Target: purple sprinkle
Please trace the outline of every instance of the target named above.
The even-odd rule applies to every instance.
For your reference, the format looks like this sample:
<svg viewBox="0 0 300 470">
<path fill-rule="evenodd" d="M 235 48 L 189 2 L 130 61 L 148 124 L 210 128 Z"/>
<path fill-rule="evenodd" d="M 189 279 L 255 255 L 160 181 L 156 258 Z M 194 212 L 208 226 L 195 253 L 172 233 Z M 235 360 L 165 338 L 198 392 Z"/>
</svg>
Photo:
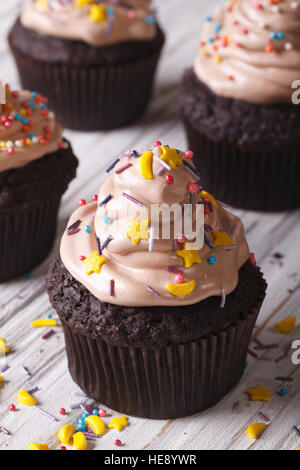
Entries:
<svg viewBox="0 0 300 470">
<path fill-rule="evenodd" d="M 110 193 L 100 204 L 99 202 L 99 207 L 101 207 L 105 205 L 112 197 L 112 196 Z"/>
<path fill-rule="evenodd" d="M 173 240 L 173 248 L 176 252 L 178 249 L 178 245 L 177 240 Z"/>
<path fill-rule="evenodd" d="M 165 167 L 161 167 L 157 172 L 157 176 L 161 176 L 164 172 L 165 171 Z"/>
<path fill-rule="evenodd" d="M 143 206 L 143 203 L 135 198 L 131 196 L 126 193 L 123 192 L 122 195 L 123 196 L 132 202 L 133 202 L 138 205 L 141 206 Z"/>
<path fill-rule="evenodd" d="M 5 427 L 1 426 L 0 429 L 0 431 L 7 435 L 11 435 L 11 432 L 6 429 Z"/>
<path fill-rule="evenodd" d="M 201 178 L 200 173 L 190 164 L 185 160 L 183 160 L 183 164 L 188 168 L 197 176 L 199 177 L 197 178 Z"/>
<path fill-rule="evenodd" d="M 175 268 L 171 267 L 167 266 L 169 267 L 166 267 L 166 270 L 169 272 L 176 274 L 183 274 L 183 272 Z"/>
<path fill-rule="evenodd" d="M 277 376 L 279 377 L 275 377 L 275 381 L 276 380 L 284 382 L 292 382 L 293 380 L 293 378 L 289 377 L 285 377 Z"/>
<path fill-rule="evenodd" d="M 79 403 L 77 403 L 70 405 L 71 410 L 72 409 L 81 408 L 86 402 L 86 400 L 82 401 Z"/>
<path fill-rule="evenodd" d="M 277 348 L 279 347 L 279 344 L 271 344 L 267 345 L 258 345 L 253 348 L 256 350 L 267 350 Z"/>
<path fill-rule="evenodd" d="M 121 173 L 133 165 L 130 163 L 128 163 L 128 164 L 122 167 L 115 171 L 116 174 L 120 174 Z"/>
<path fill-rule="evenodd" d="M 232 410 L 233 413 L 238 413 L 239 408 L 240 404 L 240 402 L 238 401 L 234 403 Z"/>
<path fill-rule="evenodd" d="M 292 428 L 293 431 L 297 433 L 296 434 L 300 437 L 300 430 L 295 424 Z"/>
<path fill-rule="evenodd" d="M 70 236 L 78 233 L 82 230 L 80 228 L 67 232 L 67 236 Z"/>
<path fill-rule="evenodd" d="M 114 291 L 115 286 L 115 282 L 112 278 L 110 281 L 110 296 L 114 296 L 114 295 L 115 289 Z"/>
<path fill-rule="evenodd" d="M 108 244 L 109 244 L 112 239 L 112 235 L 109 235 L 101 247 L 101 253 L 103 249 L 104 250 Z"/>
<path fill-rule="evenodd" d="M 28 390 L 29 395 L 30 394 L 33 394 L 40 390 L 39 387 L 35 387 L 35 388 Z"/>
<path fill-rule="evenodd" d="M 59 421 L 56 417 L 52 415 L 38 406 L 36 405 L 34 405 L 34 408 L 42 414 L 47 417 L 53 421 L 57 422 L 58 421 Z"/>
<path fill-rule="evenodd" d="M 26 374 L 29 376 L 32 376 L 31 372 L 29 370 L 26 366 L 22 365 L 21 366 Z"/>
<path fill-rule="evenodd" d="M 259 418 L 260 418 L 266 422 L 269 422 L 270 421 L 268 417 L 261 412 L 258 413 Z"/>
<path fill-rule="evenodd" d="M 228 250 L 235 249 L 239 246 L 236 244 L 228 246 L 222 246 L 222 250 Z"/>
<path fill-rule="evenodd" d="M 147 285 L 146 288 L 150 293 L 157 297 L 160 297 L 160 294 L 154 290 L 151 286 Z"/>
<path fill-rule="evenodd" d="M 78 220 L 71 225 L 67 228 L 67 232 L 70 232 L 77 228 L 80 224 L 81 222 L 82 221 L 78 219 Z"/>
<path fill-rule="evenodd" d="M 221 301 L 220 308 L 224 308 L 226 300 L 226 296 L 225 291 L 224 289 L 221 289 L 221 297 L 222 297 Z"/>
<path fill-rule="evenodd" d="M 120 160 L 119 158 L 115 160 L 106 170 L 107 173 L 110 173 L 114 168 Z"/>
<path fill-rule="evenodd" d="M 139 153 L 135 150 L 131 150 L 133 151 L 131 152 L 134 157 L 134 158 L 138 158 L 139 157 Z"/>
<path fill-rule="evenodd" d="M 257 354 L 250 349 L 248 349 L 248 355 L 249 353 L 252 357 L 256 358 L 259 356 Z"/>
<path fill-rule="evenodd" d="M 213 230 L 211 226 L 207 224 L 204 224 L 204 230 L 208 232 L 212 232 Z"/>
<path fill-rule="evenodd" d="M 231 232 L 231 233 L 233 236 L 236 232 L 238 228 L 238 224 L 235 224 L 232 229 Z"/>
<path fill-rule="evenodd" d="M 94 438 L 94 439 L 99 437 L 99 435 L 94 433 L 91 431 L 84 431 L 83 434 L 88 438 Z"/>
<path fill-rule="evenodd" d="M 264 345 L 259 339 L 255 338 L 254 341 L 258 346 L 263 346 Z"/>
<path fill-rule="evenodd" d="M 102 252 L 101 245 L 99 237 L 96 237 L 96 240 L 98 252 L 99 256 L 102 256 Z"/>
<path fill-rule="evenodd" d="M 169 171 L 173 170 L 171 169 L 173 168 L 169 165 L 163 160 L 159 157 L 155 155 L 154 158 L 156 160 L 166 169 Z"/>
<path fill-rule="evenodd" d="M 83 392 L 74 392 L 75 397 L 76 396 L 83 397 L 87 397 L 87 395 Z"/>
<path fill-rule="evenodd" d="M 10 367 L 8 366 L 10 365 L 6 364 L 4 365 L 0 368 L 0 372 L 4 372 Z"/>
<path fill-rule="evenodd" d="M 207 244 L 210 249 L 213 249 L 213 245 L 212 244 L 206 235 L 205 233 L 204 235 L 204 239 L 206 244 Z"/>
<path fill-rule="evenodd" d="M 42 336 L 42 339 L 46 340 L 47 339 L 51 337 L 55 332 L 53 329 L 51 330 L 50 330 Z"/>
<path fill-rule="evenodd" d="M 280 362 L 287 357 L 286 354 L 282 354 L 282 355 L 276 358 L 275 357 L 275 361 L 276 363 Z"/>
</svg>

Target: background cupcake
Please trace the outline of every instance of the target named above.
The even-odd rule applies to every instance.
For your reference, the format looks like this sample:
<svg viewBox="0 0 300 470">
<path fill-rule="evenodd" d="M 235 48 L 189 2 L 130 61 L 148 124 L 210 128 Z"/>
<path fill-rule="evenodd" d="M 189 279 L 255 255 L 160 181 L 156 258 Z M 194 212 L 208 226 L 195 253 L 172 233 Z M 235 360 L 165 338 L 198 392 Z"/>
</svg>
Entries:
<svg viewBox="0 0 300 470">
<path fill-rule="evenodd" d="M 193 67 L 185 73 L 181 86 L 180 107 L 190 147 L 196 152 L 195 163 L 208 187 L 218 198 L 238 207 L 260 210 L 280 210 L 300 206 L 300 190 L 297 176 L 300 170 L 300 107 L 292 104 L 292 83 L 300 77 L 300 57 L 299 46 L 300 10 L 297 1 L 274 1 L 238 0 L 214 14 L 207 17 L 199 51 Z"/>
<path fill-rule="evenodd" d="M 154 418 L 173 418 L 194 413 L 213 405 L 235 386 L 242 375 L 249 341 L 256 319 L 265 295 L 266 284 L 259 269 L 249 259 L 249 252 L 241 221 L 227 211 L 208 193 L 199 187 L 197 172 L 187 159 L 190 155 L 157 143 L 156 148 L 141 155 L 134 150 L 113 163 L 107 171 L 110 175 L 100 190 L 97 201 L 83 206 L 76 210 L 71 217 L 61 243 L 60 257 L 53 261 L 46 280 L 49 297 L 63 324 L 70 372 L 74 380 L 89 396 L 106 405 L 123 413 Z M 172 220 L 170 236 L 154 238 L 154 221 L 149 216 L 152 204 L 177 204 L 180 209 L 191 203 L 194 223 L 197 211 L 196 204 L 204 204 L 205 222 L 205 243 L 202 248 L 192 247 L 186 233 L 174 235 L 175 217 Z"/>
<path fill-rule="evenodd" d="M 61 197 L 76 174 L 77 161 L 68 142 L 63 139 L 61 126 L 56 122 L 54 113 L 48 110 L 47 101 L 41 94 L 24 91 L 19 92 L 13 91 L 6 85 L 6 103 L 0 106 L 0 282 L 4 281 L 27 272 L 42 261 L 51 249 L 55 237 L 57 215 Z"/>
<path fill-rule="evenodd" d="M 30 89 L 36 89 L 48 96 L 60 122 L 67 127 L 78 130 L 92 130 L 109 129 L 128 124 L 138 118 L 145 109 L 151 95 L 153 80 L 159 57 L 164 41 L 164 35 L 156 21 L 148 0 L 108 1 L 99 3 L 95 0 L 26 0 L 20 16 L 9 34 L 9 42 L 17 63 L 23 87 Z"/>
</svg>

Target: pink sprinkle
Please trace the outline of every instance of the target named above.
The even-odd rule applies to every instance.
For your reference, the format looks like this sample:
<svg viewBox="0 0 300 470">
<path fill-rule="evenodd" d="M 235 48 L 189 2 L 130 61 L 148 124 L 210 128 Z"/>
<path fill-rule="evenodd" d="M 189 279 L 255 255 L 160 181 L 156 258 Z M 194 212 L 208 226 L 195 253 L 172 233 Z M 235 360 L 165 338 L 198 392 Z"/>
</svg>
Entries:
<svg viewBox="0 0 300 470">
<path fill-rule="evenodd" d="M 67 236 L 70 236 L 76 234 L 82 230 L 79 228 L 78 229 L 71 231 L 67 233 Z"/>
<path fill-rule="evenodd" d="M 45 340 L 49 338 L 50 337 L 55 333 L 53 329 L 49 331 L 42 336 L 42 339 L 46 339 Z"/>
<path fill-rule="evenodd" d="M 143 206 L 143 203 L 135 198 L 131 196 L 126 193 L 123 192 L 122 195 L 123 196 L 132 202 L 133 202 L 138 205 L 141 206 Z"/>
<path fill-rule="evenodd" d="M 150 286 L 148 286 L 150 285 L 146 286 L 146 289 L 152 294 L 157 297 L 160 297 L 160 294 L 156 291 Z"/>
<path fill-rule="evenodd" d="M 130 163 L 128 163 L 128 164 L 122 167 L 115 171 L 116 174 L 120 174 L 121 173 L 133 165 Z"/>
<path fill-rule="evenodd" d="M 225 291 L 224 289 L 221 289 L 221 297 L 222 297 L 221 301 L 220 308 L 224 308 L 226 300 L 226 296 Z"/>
<path fill-rule="evenodd" d="M 110 281 L 110 296 L 114 296 L 115 291 L 114 287 L 115 289 L 115 282 L 112 278 Z"/>
</svg>

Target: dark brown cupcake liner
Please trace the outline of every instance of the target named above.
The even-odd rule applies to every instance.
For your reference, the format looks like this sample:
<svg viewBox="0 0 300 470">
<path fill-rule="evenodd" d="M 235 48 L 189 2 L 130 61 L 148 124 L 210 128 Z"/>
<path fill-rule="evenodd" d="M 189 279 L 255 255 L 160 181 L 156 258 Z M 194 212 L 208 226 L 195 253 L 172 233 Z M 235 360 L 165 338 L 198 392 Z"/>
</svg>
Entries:
<svg viewBox="0 0 300 470">
<path fill-rule="evenodd" d="M 234 324 L 221 331 L 210 334 L 200 339 L 157 349 L 137 347 L 121 347 L 109 344 L 100 338 L 93 338 L 76 331 L 61 317 L 65 335 L 69 369 L 74 382 L 90 397 L 104 405 L 125 414 L 148 418 L 167 419 L 185 416 L 207 409 L 223 398 L 239 381 L 243 373 L 249 341 L 261 306 L 265 295 L 266 284 L 262 277 L 261 282 L 261 295 L 255 307 Z"/>
<path fill-rule="evenodd" d="M 0 209 L 0 283 L 20 275 L 27 273 L 42 262 L 51 250 L 54 240 L 56 231 L 57 217 L 60 202 L 60 198 L 50 199 L 43 201 L 28 203 L 19 209 Z"/>
<path fill-rule="evenodd" d="M 300 160 L 299 149 L 286 148 L 284 152 L 269 152 L 264 147 L 259 151 L 243 150 L 237 146 L 221 141 L 214 140 L 206 135 L 200 133 L 186 117 L 182 116 L 187 136 L 188 146 L 194 153 L 193 161 L 201 174 L 201 178 L 205 183 L 206 188 L 218 199 L 238 208 L 261 211 L 278 211 L 292 209 L 300 206 L 300 186 L 298 181 L 300 172 Z"/>
<path fill-rule="evenodd" d="M 70 66 L 62 64 L 54 64 L 36 60 L 20 53 L 10 42 L 20 75 L 23 89 L 35 90 L 49 98 L 52 110 L 56 113 L 57 119 L 63 126 L 71 129 L 84 131 L 105 130 L 119 127 L 130 123 L 137 119 L 144 111 L 150 99 L 153 85 L 154 77 L 161 49 L 141 59 L 118 65 L 106 66 L 100 65 L 94 66 Z"/>
</svg>

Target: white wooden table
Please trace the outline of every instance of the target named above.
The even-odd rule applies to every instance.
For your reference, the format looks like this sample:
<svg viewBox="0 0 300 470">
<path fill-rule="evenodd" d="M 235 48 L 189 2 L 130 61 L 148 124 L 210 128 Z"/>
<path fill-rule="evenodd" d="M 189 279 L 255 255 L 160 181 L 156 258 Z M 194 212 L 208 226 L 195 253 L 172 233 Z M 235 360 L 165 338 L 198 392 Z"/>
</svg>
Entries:
<svg viewBox="0 0 300 470">
<path fill-rule="evenodd" d="M 30 322 L 36 318 L 53 314 L 45 291 L 44 278 L 50 260 L 58 251 L 60 237 L 70 214 L 77 206 L 77 201 L 82 197 L 89 199 L 97 192 L 105 176 L 104 170 L 111 159 L 129 148 L 144 149 L 158 139 L 184 150 L 186 145 L 183 131 L 179 121 L 176 101 L 178 85 L 184 69 L 191 64 L 197 50 L 203 17 L 219 2 L 213 0 L 206 2 L 195 0 L 156 0 L 160 20 L 168 36 L 158 75 L 154 98 L 146 115 L 133 127 L 105 133 L 78 133 L 66 131 L 65 136 L 70 139 L 80 160 L 80 166 L 77 177 L 65 195 L 60 209 L 57 241 L 49 258 L 35 270 L 33 278 L 23 277 L 15 281 L 0 285 L 0 337 L 5 338 L 12 351 L 5 357 L 0 358 L 0 369 L 7 360 L 10 368 L 2 374 L 6 380 L 0 391 L 0 424 L 10 431 L 11 435 L 0 434 L 0 449 L 27 449 L 30 442 L 47 442 L 52 449 L 58 448 L 57 432 L 62 424 L 75 421 L 81 412 L 76 409 L 64 417 L 57 414 L 60 407 L 70 410 L 70 405 L 82 400 L 73 394 L 79 390 L 68 375 L 62 327 L 57 327 L 53 336 L 46 340 L 41 339 L 46 330 L 30 328 Z M 130 425 L 120 433 L 111 430 L 98 440 L 89 444 L 91 449 L 117 449 L 114 445 L 115 438 L 121 439 L 124 445 L 120 449 L 175 449 L 294 449 L 300 446 L 300 438 L 292 429 L 293 425 L 300 426 L 299 366 L 292 364 L 291 354 L 279 362 L 274 361 L 293 340 L 300 339 L 300 294 L 299 259 L 300 211 L 295 211 L 275 214 L 234 211 L 244 222 L 251 250 L 255 252 L 258 264 L 262 267 L 269 285 L 268 293 L 258 320 L 254 336 L 265 344 L 278 343 L 280 347 L 267 351 L 256 350 L 257 357 L 248 356 L 248 367 L 239 386 L 216 406 L 205 412 L 188 418 L 165 421 L 130 418 Z M 15 66 L 6 42 L 6 34 L 17 14 L 18 0 L 0 1 L 0 78 L 8 82 L 16 89 L 19 85 Z M 35 394 L 42 407 L 59 418 L 60 422 L 55 423 L 30 408 L 18 404 L 15 412 L 8 411 L 8 404 L 17 403 L 16 394 L 22 388 L 30 389 L 36 386 L 41 390 Z M 263 435 L 256 441 L 251 441 L 246 433 L 247 425 L 262 420 L 257 417 L 260 410 L 272 420 Z M 273 396 L 268 403 L 249 401 L 245 392 L 249 385 L 256 387 L 259 383 L 274 390 Z M 296 314 L 299 324 L 290 334 L 282 335 L 274 330 L 274 322 Z M 283 384 L 273 379 L 277 376 L 291 376 L 294 382 L 287 384 L 288 395 L 280 397 L 276 392 Z M 22 364 L 32 372 L 32 378 L 25 374 Z M 239 402 L 238 412 L 233 414 L 233 404 Z M 254 350 L 256 342 L 249 347 Z"/>
</svg>

